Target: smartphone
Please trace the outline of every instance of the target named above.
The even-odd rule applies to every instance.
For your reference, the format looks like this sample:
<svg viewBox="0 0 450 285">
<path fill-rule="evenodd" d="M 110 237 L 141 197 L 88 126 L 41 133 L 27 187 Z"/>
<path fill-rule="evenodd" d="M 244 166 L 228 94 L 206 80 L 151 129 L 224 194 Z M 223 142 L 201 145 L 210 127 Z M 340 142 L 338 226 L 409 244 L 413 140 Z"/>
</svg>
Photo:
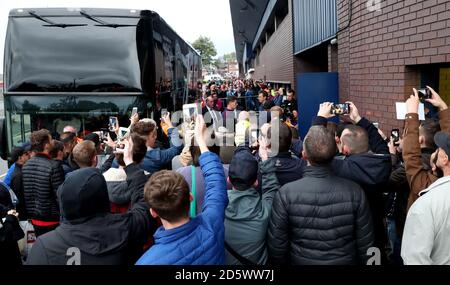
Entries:
<svg viewBox="0 0 450 285">
<path fill-rule="evenodd" d="M 195 126 L 195 122 L 198 114 L 201 114 L 201 104 L 199 103 L 195 103 L 191 104 L 187 104 L 183 105 L 183 122 L 185 123 L 193 130 Z"/>
<path fill-rule="evenodd" d="M 399 129 L 392 129 L 391 132 L 391 137 L 395 146 L 398 146 L 399 144 L 400 137 L 400 133 Z"/>
<path fill-rule="evenodd" d="M 344 104 L 334 104 L 331 109 L 331 113 L 337 115 L 342 115 L 349 114 L 350 110 L 350 104 L 346 103 L 342 103 Z"/>
<path fill-rule="evenodd" d="M 102 128 L 101 130 L 102 136 L 103 139 L 107 139 L 109 133 L 109 129 Z"/>
<path fill-rule="evenodd" d="M 162 109 L 161 110 L 161 118 L 163 118 L 168 112 L 169 111 L 165 108 L 164 108 Z"/>
<path fill-rule="evenodd" d="M 109 129 L 110 131 L 114 131 L 114 130 L 116 126 L 118 121 L 117 117 L 112 117 L 112 115 L 109 119 Z"/>
<path fill-rule="evenodd" d="M 258 137 L 258 130 L 253 130 L 251 131 L 252 141 L 257 141 Z"/>
<path fill-rule="evenodd" d="M 137 115 L 138 109 L 137 107 L 133 107 L 131 115 L 132 118 L 136 113 Z"/>
<path fill-rule="evenodd" d="M 422 88 L 417 90 L 418 94 L 420 100 L 431 99 L 432 97 L 431 91 L 427 88 Z"/>
<path fill-rule="evenodd" d="M 119 138 L 124 139 L 128 136 L 129 130 L 129 128 L 120 127 L 119 130 Z"/>
</svg>

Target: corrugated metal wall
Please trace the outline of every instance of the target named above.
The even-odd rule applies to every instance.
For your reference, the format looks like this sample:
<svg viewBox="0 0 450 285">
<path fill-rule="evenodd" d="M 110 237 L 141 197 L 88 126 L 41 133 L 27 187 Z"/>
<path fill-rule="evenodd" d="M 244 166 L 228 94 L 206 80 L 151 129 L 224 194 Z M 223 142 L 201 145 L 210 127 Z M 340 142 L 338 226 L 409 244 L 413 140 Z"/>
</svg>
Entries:
<svg viewBox="0 0 450 285">
<path fill-rule="evenodd" d="M 292 33 L 292 10 L 291 1 L 289 1 L 289 12 L 284 19 L 279 25 L 276 31 L 271 36 L 258 55 L 259 59 L 254 65 L 255 71 L 254 78 L 258 80 L 265 78 L 268 82 L 287 83 L 291 84 L 292 89 L 295 87 L 293 55 L 292 52 L 293 48 Z"/>
<path fill-rule="evenodd" d="M 294 26 L 294 53 L 296 54 L 319 44 L 334 37 L 337 31 L 337 11 L 336 0 L 293 0 Z"/>
</svg>

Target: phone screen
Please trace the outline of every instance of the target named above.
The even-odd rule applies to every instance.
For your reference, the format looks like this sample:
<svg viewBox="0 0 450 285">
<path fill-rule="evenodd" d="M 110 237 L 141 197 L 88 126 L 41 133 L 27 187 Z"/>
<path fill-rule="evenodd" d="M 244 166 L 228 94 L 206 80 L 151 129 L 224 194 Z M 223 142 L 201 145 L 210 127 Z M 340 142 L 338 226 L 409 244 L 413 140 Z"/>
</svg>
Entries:
<svg viewBox="0 0 450 285">
<path fill-rule="evenodd" d="M 161 109 L 161 118 L 162 118 L 168 113 L 167 109 Z"/>
<path fill-rule="evenodd" d="M 391 132 L 391 136 L 393 141 L 395 145 L 399 145 L 396 143 L 399 141 L 400 137 L 399 130 L 397 129 L 393 129 Z"/>
<path fill-rule="evenodd" d="M 133 107 L 131 116 L 134 116 L 136 113 L 137 115 L 138 109 L 137 107 Z"/>
<path fill-rule="evenodd" d="M 195 121 L 197 116 L 201 111 L 201 108 L 199 104 L 195 103 L 193 104 L 187 104 L 183 105 L 183 121 L 191 128 L 189 129 L 194 129 L 195 125 Z"/>
<path fill-rule="evenodd" d="M 114 130 L 117 124 L 117 117 L 110 117 L 109 120 L 109 130 L 112 131 Z"/>
<path fill-rule="evenodd" d="M 119 130 L 120 135 L 120 139 L 121 137 L 122 139 L 126 137 L 129 131 L 129 129 L 127 128 L 122 128 L 122 126 Z"/>
<path fill-rule="evenodd" d="M 338 115 L 340 115 L 349 114 L 350 110 L 350 105 L 346 103 L 342 104 L 337 104 L 333 105 L 332 109 L 332 113 Z"/>
<path fill-rule="evenodd" d="M 105 129 L 102 129 L 101 132 L 102 136 L 102 140 L 106 140 L 108 138 L 109 130 Z"/>
</svg>

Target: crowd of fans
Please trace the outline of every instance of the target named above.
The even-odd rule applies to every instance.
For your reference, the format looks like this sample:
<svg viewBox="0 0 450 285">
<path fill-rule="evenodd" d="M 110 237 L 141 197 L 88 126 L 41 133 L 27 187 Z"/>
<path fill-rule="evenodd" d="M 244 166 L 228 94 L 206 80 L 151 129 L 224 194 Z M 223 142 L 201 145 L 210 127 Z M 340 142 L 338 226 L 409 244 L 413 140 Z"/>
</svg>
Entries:
<svg viewBox="0 0 450 285">
<path fill-rule="evenodd" d="M 307 135 L 301 139 L 296 128 L 298 116 L 294 90 L 267 90 L 266 86 L 237 80 L 227 86 L 211 84 L 202 99 L 202 114 L 196 115 L 194 129 L 175 128 L 168 113 L 158 122 L 135 115 L 130 118 L 129 133 L 114 142 L 109 135 L 104 142 L 100 133 L 94 132 L 80 140 L 74 127 L 67 126 L 58 140 L 53 139 L 49 130 L 42 129 L 32 133 L 29 142 L 15 148 L 11 155 L 12 166 L 0 191 L 0 263 L 40 265 L 70 265 L 68 250 L 75 248 L 81 252 L 79 264 L 196 265 L 266 265 L 302 264 L 325 265 L 367 264 L 375 247 L 378 251 L 380 264 L 450 264 L 449 218 L 450 208 L 450 112 L 446 104 L 431 87 L 432 98 L 426 100 L 438 110 L 439 120 L 429 118 L 421 122 L 418 116 L 419 97 L 416 90 L 406 102 L 408 110 L 402 139 L 398 145 L 359 113 L 357 106 L 349 101 L 350 113 L 338 125 L 327 120 L 335 116 L 330 101 L 310 108 L 318 108 L 318 112 Z M 31 222 L 37 239 L 27 256 L 22 256 L 17 241 L 25 236 L 18 220 Z M 257 111 L 265 118 L 255 134 L 250 116 Z M 170 148 L 158 148 L 158 128 L 170 141 Z M 239 108 L 238 97 L 245 97 L 244 105 Z M 249 100 L 257 94 L 258 102 Z"/>
</svg>

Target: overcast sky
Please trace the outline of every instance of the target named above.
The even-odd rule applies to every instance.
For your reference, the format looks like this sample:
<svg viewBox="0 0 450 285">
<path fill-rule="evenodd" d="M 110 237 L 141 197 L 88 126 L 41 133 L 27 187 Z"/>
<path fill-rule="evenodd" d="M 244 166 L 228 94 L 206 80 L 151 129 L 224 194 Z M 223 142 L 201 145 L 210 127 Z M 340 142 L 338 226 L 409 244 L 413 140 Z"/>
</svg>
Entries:
<svg viewBox="0 0 450 285">
<path fill-rule="evenodd" d="M 235 51 L 230 9 L 229 4 L 229 0 L 46 0 L 0 0 L 0 73 L 3 73 L 3 53 L 9 10 L 16 8 L 64 7 L 87 8 L 116 8 L 137 9 L 141 10 L 145 9 L 152 10 L 159 13 L 162 17 L 183 39 L 191 43 L 201 35 L 211 38 L 215 45 L 219 55 Z"/>
</svg>

